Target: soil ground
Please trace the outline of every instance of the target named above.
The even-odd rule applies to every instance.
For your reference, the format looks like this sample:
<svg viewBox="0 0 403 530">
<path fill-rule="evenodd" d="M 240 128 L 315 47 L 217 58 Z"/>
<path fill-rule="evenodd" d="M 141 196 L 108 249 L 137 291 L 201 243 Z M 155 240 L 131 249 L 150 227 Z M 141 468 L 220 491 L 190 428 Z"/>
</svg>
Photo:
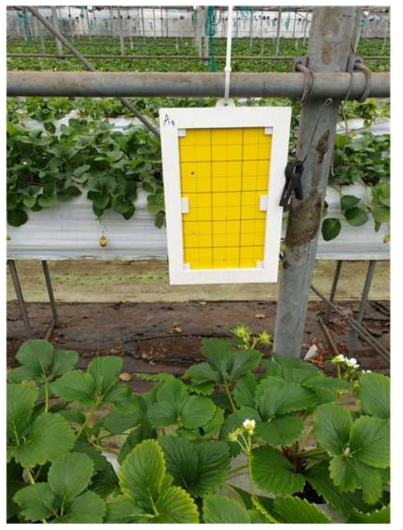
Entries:
<svg viewBox="0 0 403 530">
<path fill-rule="evenodd" d="M 85 367 L 94 356 L 115 354 L 124 357 L 124 372 L 129 380 L 134 373 L 149 373 L 168 372 L 179 375 L 191 364 L 201 360 L 201 341 L 203 337 L 231 337 L 230 330 L 237 324 L 247 325 L 255 332 L 266 330 L 272 333 L 274 326 L 276 303 L 269 300 L 273 296 L 273 285 L 186 286 L 170 287 L 167 282 L 166 265 L 160 262 L 97 262 L 89 261 L 53 262 L 50 266 L 59 315 L 59 324 L 52 338 L 59 348 L 76 350 L 81 354 L 80 367 Z M 51 318 L 50 305 L 44 302 L 46 296 L 39 262 L 19 262 L 17 264 L 35 338 L 44 337 Z M 385 347 L 389 349 L 389 302 L 388 263 L 378 263 L 371 293 L 378 301 L 369 301 L 366 312 L 366 327 Z M 364 281 L 367 264 L 363 263 L 344 263 L 338 291 L 338 305 L 354 317 L 358 307 L 358 300 Z M 328 359 L 334 354 L 317 320 L 326 310 L 326 305 L 313 297 L 309 304 L 302 355 L 315 342 L 319 348 L 320 358 Z M 7 324 L 8 334 L 8 367 L 16 366 L 14 356 L 19 346 L 26 337 L 17 303 L 10 283 Z M 390 366 L 371 348 L 359 342 L 354 354 L 364 369 L 388 371 Z M 341 353 L 346 353 L 351 343 L 351 328 L 333 313 L 329 326 Z M 322 262 L 316 266 L 314 284 L 326 295 L 330 289 L 334 263 Z M 132 381 L 138 392 L 149 384 Z M 268 348 L 263 352 L 269 356 L 272 350 Z"/>
</svg>

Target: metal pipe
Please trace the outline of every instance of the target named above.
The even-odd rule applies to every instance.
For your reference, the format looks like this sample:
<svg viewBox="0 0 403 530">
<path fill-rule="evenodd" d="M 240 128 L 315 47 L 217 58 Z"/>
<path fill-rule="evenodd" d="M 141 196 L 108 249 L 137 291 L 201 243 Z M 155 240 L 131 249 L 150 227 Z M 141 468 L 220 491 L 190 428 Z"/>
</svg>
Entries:
<svg viewBox="0 0 403 530">
<path fill-rule="evenodd" d="M 51 7 L 52 19 L 53 27 L 51 28 L 54 29 L 61 34 L 60 32 L 58 18 L 57 12 L 57 8 L 53 6 Z M 63 56 L 64 54 L 63 47 L 59 39 L 55 36 L 56 47 L 58 55 Z M 26 8 L 32 12 L 30 7 L 28 6 Z M 49 26 L 52 26 L 50 23 Z"/>
<path fill-rule="evenodd" d="M 57 308 L 52 285 L 51 278 L 47 262 L 46 260 L 42 260 L 42 266 L 47 290 L 51 307 L 53 318 L 54 326 L 56 326 L 58 321 L 58 315 Z"/>
<path fill-rule="evenodd" d="M 120 44 L 121 56 L 125 55 L 125 49 L 124 36 L 123 21 L 119 6 L 118 8 L 117 6 L 117 13 L 119 25 L 118 23 L 119 30 Z"/>
<path fill-rule="evenodd" d="M 326 7 L 314 7 L 312 30 L 308 52 L 309 67 L 316 77 L 331 75 L 336 75 L 333 93 L 325 96 L 323 92 L 318 99 L 310 99 L 303 103 L 298 136 L 297 159 L 304 160 L 304 173 L 302 181 L 303 200 L 292 197 L 289 209 L 284 253 L 275 327 L 273 351 L 292 357 L 300 357 L 308 305 L 308 297 L 314 268 L 323 207 L 332 158 L 340 101 L 336 95 L 350 55 L 355 52 L 356 35 L 358 30 L 361 11 L 358 7 Z"/>
<path fill-rule="evenodd" d="M 224 91 L 224 73 L 190 73 L 108 72 L 46 72 L 10 71 L 7 76 L 8 96 L 55 96 L 78 97 L 84 96 L 97 97 L 147 96 L 186 97 L 220 97 Z M 300 73 L 270 73 L 232 73 L 230 97 L 263 97 L 267 96 L 297 98 L 302 96 L 304 88 L 304 75 Z M 359 98 L 365 89 L 366 78 L 363 72 L 351 74 L 343 72 L 317 72 L 315 76 L 315 86 L 312 96 L 314 102 L 319 98 L 344 99 L 348 93 L 351 99 Z M 390 73 L 373 73 L 369 97 L 390 97 Z M 315 106 L 315 116 L 317 119 L 317 103 L 309 103 Z"/>
<path fill-rule="evenodd" d="M 370 260 L 365 281 L 361 299 L 357 316 L 357 322 L 362 326 L 364 316 L 365 308 L 368 301 L 368 297 L 374 273 L 376 262 L 375 260 Z M 358 334 L 355 332 L 353 335 L 351 342 L 351 351 L 353 352 L 357 349 L 358 345 Z"/>
<path fill-rule="evenodd" d="M 26 334 L 30 340 L 33 336 L 30 324 L 29 319 L 28 313 L 21 286 L 19 279 L 18 272 L 14 260 L 8 260 L 8 264 L 14 287 L 22 317 Z"/>
<path fill-rule="evenodd" d="M 343 262 L 343 260 L 338 260 L 337 262 L 330 293 L 329 300 L 333 303 L 334 301 L 338 283 L 342 266 Z M 327 324 L 329 322 L 331 310 L 330 306 L 329 306 L 324 318 L 324 322 Z"/>
<path fill-rule="evenodd" d="M 278 13 L 277 28 L 276 40 L 275 49 L 275 55 L 278 56 L 280 47 L 281 20 L 282 14 L 282 7 L 279 7 Z"/>
<path fill-rule="evenodd" d="M 326 298 L 321 292 L 312 285 L 310 287 L 313 292 L 323 301 L 327 304 L 342 318 L 362 337 L 364 341 L 376 350 L 379 354 L 385 361 L 389 362 L 390 358 L 390 352 L 381 344 L 375 339 L 372 336 L 366 329 L 359 324 L 352 318 L 343 310 L 328 300 Z"/>
<path fill-rule="evenodd" d="M 122 55 L 95 54 L 93 55 L 83 55 L 86 59 L 103 60 L 107 59 L 142 60 L 179 60 L 177 61 L 189 60 L 200 61 L 198 60 L 208 61 L 210 57 L 206 56 L 201 57 L 192 55 Z M 74 59 L 75 57 L 71 55 L 60 55 L 48 53 L 14 53 L 12 52 L 7 54 L 7 58 L 30 58 L 69 59 Z M 294 61 L 294 56 L 249 56 L 244 55 L 240 56 L 232 56 L 232 61 L 251 61 L 255 60 L 260 61 L 275 61 L 279 60 L 284 61 Z M 390 56 L 363 56 L 362 59 L 367 61 L 376 60 L 390 60 Z M 215 55 L 215 60 L 225 60 L 225 55 Z"/>
<path fill-rule="evenodd" d="M 27 8 L 59 41 L 81 62 L 93 76 L 95 72 L 95 69 L 91 63 L 81 55 L 73 45 L 55 28 L 42 16 L 36 8 L 29 6 Z M 158 137 L 160 136 L 158 129 L 147 120 L 126 98 L 118 97 L 122 104 L 132 112 L 146 127 Z M 112 97 L 117 95 L 116 94 L 111 94 Z"/>
</svg>

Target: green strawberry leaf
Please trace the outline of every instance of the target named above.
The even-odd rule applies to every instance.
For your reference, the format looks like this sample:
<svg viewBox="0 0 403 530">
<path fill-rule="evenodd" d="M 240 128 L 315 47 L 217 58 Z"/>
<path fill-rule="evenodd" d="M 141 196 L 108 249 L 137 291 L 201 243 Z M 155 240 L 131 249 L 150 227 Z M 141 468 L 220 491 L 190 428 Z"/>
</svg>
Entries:
<svg viewBox="0 0 403 530">
<path fill-rule="evenodd" d="M 205 524 L 250 524 L 251 522 L 248 512 L 240 503 L 231 498 L 221 495 L 210 495 L 204 499 L 203 506 L 203 519 Z"/>
<path fill-rule="evenodd" d="M 158 440 L 163 450 L 167 467 L 167 472 L 174 477 L 174 484 L 182 487 L 188 491 L 193 497 L 201 497 L 218 489 L 224 482 L 230 470 L 230 457 L 228 445 L 224 442 L 212 441 L 199 444 L 193 443 L 189 440 L 182 438 L 170 436 L 163 436 Z"/>
<path fill-rule="evenodd" d="M 256 427 L 256 435 L 260 437 L 266 443 L 273 446 L 290 446 L 299 438 L 302 433 L 304 426 L 302 419 L 290 416 L 285 416 L 283 417 L 278 417 L 266 422 L 258 423 Z"/>
<path fill-rule="evenodd" d="M 361 407 L 364 413 L 383 419 L 388 419 L 390 416 L 390 378 L 382 374 L 374 373 L 367 373 L 361 375 L 359 379 L 358 394 Z"/>
<path fill-rule="evenodd" d="M 362 462 L 373 467 L 386 468 L 390 467 L 390 427 L 389 420 L 385 420 L 366 416 L 362 416 L 355 421 L 351 429 L 350 449 L 355 458 L 357 458 Z"/>
<path fill-rule="evenodd" d="M 145 440 L 134 448 L 125 459 L 122 465 L 119 477 L 120 486 L 123 493 L 137 503 L 140 503 L 148 509 L 159 496 L 166 471 L 166 467 L 163 454 L 158 442 L 151 440 Z"/>
<path fill-rule="evenodd" d="M 314 430 L 316 438 L 323 448 L 331 455 L 338 455 L 343 454 L 344 450 L 349 446 L 350 431 L 352 424 L 352 420 L 351 413 L 346 409 L 334 404 L 325 404 L 318 407 L 313 414 Z"/>
<path fill-rule="evenodd" d="M 37 465 L 42 465 L 49 461 L 53 461 L 61 455 L 70 451 L 74 445 L 75 441 L 75 435 L 69 424 L 63 417 L 58 414 L 44 413 L 35 419 L 24 443 L 20 444 L 16 449 L 15 460 L 25 467 L 33 467 Z"/>
<path fill-rule="evenodd" d="M 273 503 L 273 515 L 280 523 L 293 524 L 297 522 L 300 524 L 330 524 L 333 522 L 319 510 L 316 505 L 311 504 L 306 500 L 295 497 L 289 497 L 287 498 L 276 498 Z"/>
<path fill-rule="evenodd" d="M 91 491 L 87 491 L 76 498 L 66 507 L 65 515 L 54 520 L 53 523 L 66 524 L 98 524 L 102 523 L 106 512 L 106 504 L 97 494 Z"/>
<path fill-rule="evenodd" d="M 52 464 L 48 474 L 48 482 L 54 494 L 64 502 L 68 502 L 83 492 L 88 486 L 94 471 L 94 464 L 90 457 L 82 453 L 73 452 L 56 459 Z"/>
<path fill-rule="evenodd" d="M 56 502 L 56 498 L 50 488 L 49 484 L 45 483 L 39 483 L 27 486 L 19 490 L 14 497 L 14 501 L 20 506 L 21 510 L 20 515 L 27 521 L 34 522 L 48 519 L 52 516 L 55 510 Z"/>
<path fill-rule="evenodd" d="M 282 496 L 291 495 L 295 492 L 302 490 L 305 482 L 305 476 L 293 472 L 291 463 L 282 453 L 272 448 L 266 446 L 253 450 L 251 458 L 251 462 L 252 476 L 259 488 L 269 493 Z"/>
<path fill-rule="evenodd" d="M 257 388 L 255 397 L 256 405 L 262 417 L 269 419 L 277 415 L 286 414 L 295 411 L 303 410 L 312 406 L 317 402 L 317 398 L 310 390 L 303 388 L 300 384 L 286 381 L 276 377 L 267 377 L 260 382 Z"/>
</svg>

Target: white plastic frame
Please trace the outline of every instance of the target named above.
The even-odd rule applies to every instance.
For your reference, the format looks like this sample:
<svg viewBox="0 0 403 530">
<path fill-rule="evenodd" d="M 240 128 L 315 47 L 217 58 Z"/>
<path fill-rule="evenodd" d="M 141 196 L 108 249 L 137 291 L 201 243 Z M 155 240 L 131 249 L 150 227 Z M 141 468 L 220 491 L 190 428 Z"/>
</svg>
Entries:
<svg viewBox="0 0 403 530">
<path fill-rule="evenodd" d="M 160 109 L 160 123 L 167 234 L 170 283 L 174 285 L 186 284 L 261 283 L 277 282 L 279 257 L 283 208 L 279 204 L 285 181 L 284 171 L 287 163 L 291 113 L 291 107 L 215 107 L 213 108 L 180 108 Z M 270 130 L 272 137 L 269 182 L 267 197 L 267 209 L 264 251 L 264 260 L 260 268 L 191 270 L 185 266 L 183 258 L 182 209 L 180 178 L 179 131 L 183 129 L 245 128 L 248 127 L 264 127 Z"/>
</svg>

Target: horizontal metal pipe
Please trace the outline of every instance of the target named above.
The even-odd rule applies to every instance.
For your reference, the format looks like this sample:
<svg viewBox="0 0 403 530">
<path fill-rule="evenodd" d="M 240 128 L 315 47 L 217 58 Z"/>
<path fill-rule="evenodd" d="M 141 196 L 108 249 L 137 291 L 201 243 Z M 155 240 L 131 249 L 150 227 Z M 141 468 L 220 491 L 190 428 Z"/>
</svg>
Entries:
<svg viewBox="0 0 403 530">
<path fill-rule="evenodd" d="M 211 58 L 207 56 L 200 57 L 196 55 L 118 55 L 97 54 L 93 55 L 84 55 L 85 59 L 116 60 L 176 60 L 180 61 L 184 60 L 197 61 L 207 61 Z M 35 54 L 13 53 L 8 53 L 7 58 L 35 58 L 39 59 L 43 58 L 54 59 L 76 59 L 73 55 L 42 54 L 42 53 Z M 277 60 L 286 60 L 293 61 L 295 56 L 263 56 L 232 56 L 231 60 L 244 60 L 251 61 L 256 60 L 260 61 Z M 367 56 L 361 58 L 364 60 L 390 60 L 390 56 Z M 226 56 L 215 56 L 215 60 L 225 60 Z"/>
<path fill-rule="evenodd" d="M 148 97 L 205 97 L 224 96 L 224 73 L 182 73 L 88 72 L 12 71 L 8 72 L 7 89 L 7 96 L 55 96 L 78 97 L 120 97 L 125 96 Z M 263 97 L 267 96 L 297 98 L 302 96 L 304 89 L 304 74 L 300 73 L 235 73 L 231 75 L 231 86 L 230 97 Z M 364 92 L 366 85 L 366 78 L 363 72 L 352 73 L 331 73 L 314 73 L 315 83 L 310 97 L 342 99 L 348 95 L 350 99 L 359 98 Z M 390 73 L 372 73 L 369 97 L 390 97 Z"/>
</svg>

